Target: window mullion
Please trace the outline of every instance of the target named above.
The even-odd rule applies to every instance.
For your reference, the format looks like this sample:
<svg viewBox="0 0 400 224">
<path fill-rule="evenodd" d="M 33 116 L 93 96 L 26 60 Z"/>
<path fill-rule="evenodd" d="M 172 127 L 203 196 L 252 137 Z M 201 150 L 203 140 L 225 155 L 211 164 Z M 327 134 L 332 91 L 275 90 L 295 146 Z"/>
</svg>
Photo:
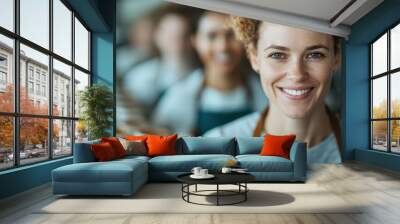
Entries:
<svg viewBox="0 0 400 224">
<path fill-rule="evenodd" d="M 20 111 L 20 107 L 19 103 L 20 99 L 20 42 L 18 38 L 14 38 L 14 64 L 13 62 L 14 70 L 13 68 L 14 73 L 14 112 L 19 115 Z M 14 132 L 13 136 L 14 140 L 14 166 L 20 166 L 20 155 L 19 151 L 20 147 L 20 118 L 14 115 Z M 14 0 L 14 30 L 18 36 L 20 32 L 20 15 L 19 11 L 20 7 L 20 0 Z"/>
<path fill-rule="evenodd" d="M 388 112 L 387 113 L 388 118 L 391 118 L 391 76 L 390 72 L 387 76 L 387 96 L 388 100 L 387 107 Z M 391 70 L 390 69 L 390 28 L 387 34 L 387 71 Z M 391 152 L 391 120 L 388 120 L 387 125 L 388 144 L 388 152 Z"/>
<path fill-rule="evenodd" d="M 72 27 L 71 31 L 72 30 L 71 34 L 72 36 L 71 40 L 72 42 L 71 56 L 73 66 L 70 68 L 72 69 L 71 74 L 71 79 L 72 83 L 71 84 L 72 97 L 71 114 L 72 112 L 71 117 L 75 118 L 75 23 L 74 19 L 75 17 L 75 13 L 76 12 L 72 11 L 71 19 Z M 75 130 L 76 122 L 77 121 L 73 120 L 71 126 L 72 124 L 71 137 L 71 146 L 72 154 L 73 156 L 74 152 L 75 148 L 74 149 L 75 141 Z"/>
<path fill-rule="evenodd" d="M 48 145 L 49 159 L 53 159 L 53 121 L 52 117 L 53 115 L 53 63 L 53 59 L 52 55 L 49 55 L 49 64 L 48 79 L 48 83 L 49 83 L 48 87 L 49 95 L 48 93 L 49 103 L 49 108 L 48 112 L 50 117 L 48 120 L 48 140 L 49 144 Z M 49 0 L 49 48 L 50 52 L 53 52 L 53 0 Z"/>
</svg>

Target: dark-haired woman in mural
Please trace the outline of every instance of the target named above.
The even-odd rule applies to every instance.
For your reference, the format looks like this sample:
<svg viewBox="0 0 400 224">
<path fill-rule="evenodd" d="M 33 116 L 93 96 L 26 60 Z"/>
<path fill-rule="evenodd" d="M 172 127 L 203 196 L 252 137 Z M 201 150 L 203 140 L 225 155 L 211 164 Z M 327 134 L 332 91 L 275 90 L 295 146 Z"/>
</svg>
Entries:
<svg viewBox="0 0 400 224">
<path fill-rule="evenodd" d="M 199 18 L 195 33 L 192 38 L 193 45 L 198 54 L 203 65 L 203 69 L 198 69 L 187 78 L 170 89 L 167 92 L 160 102 L 153 117 L 156 124 L 166 127 L 175 132 L 185 135 L 196 135 L 201 134 L 212 128 L 226 123 L 252 112 L 259 110 L 259 111 L 267 105 L 267 99 L 263 93 L 259 78 L 248 69 L 244 69 L 243 62 L 245 58 L 244 48 L 241 42 L 236 38 L 233 30 L 229 25 L 229 16 L 213 12 L 204 12 Z"/>
<path fill-rule="evenodd" d="M 333 73 L 339 68 L 341 59 L 340 44 L 340 39 L 330 35 L 286 26 L 239 17 L 232 17 L 232 23 L 237 35 L 244 43 L 253 68 L 260 76 L 263 89 L 269 100 L 269 106 L 261 113 L 254 113 L 208 132 L 206 136 L 261 136 L 266 133 L 274 135 L 281 135 L 296 134 L 296 140 L 306 142 L 308 146 L 308 163 L 341 163 L 341 157 L 339 149 L 340 141 L 340 131 L 338 117 L 328 109 L 324 100 L 330 89 Z"/>
</svg>

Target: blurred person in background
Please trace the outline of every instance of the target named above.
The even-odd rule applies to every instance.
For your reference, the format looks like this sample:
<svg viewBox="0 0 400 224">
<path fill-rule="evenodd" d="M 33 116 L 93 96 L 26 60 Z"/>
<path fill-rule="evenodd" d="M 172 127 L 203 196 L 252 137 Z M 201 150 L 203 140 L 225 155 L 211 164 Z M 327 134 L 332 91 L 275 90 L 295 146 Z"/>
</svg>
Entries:
<svg viewBox="0 0 400 224">
<path fill-rule="evenodd" d="M 133 21 L 129 28 L 128 39 L 128 44 L 124 46 L 119 46 L 117 53 L 117 68 L 120 76 L 124 76 L 126 72 L 133 68 L 136 65 L 155 56 L 156 52 L 155 46 L 153 41 L 155 22 L 154 20 L 155 14 L 154 12 L 149 12 Z"/>
<path fill-rule="evenodd" d="M 118 69 L 117 78 L 117 117 L 116 117 L 118 125 L 117 132 L 119 135 L 138 132 L 145 132 L 150 131 L 155 133 L 159 131 L 154 129 L 146 117 L 144 111 L 139 104 L 132 99 L 126 89 L 123 88 L 124 78 L 126 72 L 134 67 L 138 64 L 151 58 L 156 55 L 156 51 L 153 40 L 155 21 L 154 16 L 154 12 L 151 11 L 133 21 L 129 28 L 128 39 L 128 45 L 118 47 L 117 56 L 117 71 Z"/>
<path fill-rule="evenodd" d="M 194 9 L 184 6 L 172 4 L 166 4 L 161 6 L 157 13 L 156 26 L 154 32 L 153 39 L 158 51 L 159 56 L 139 64 L 134 67 L 128 72 L 124 78 L 122 85 L 131 98 L 143 109 L 146 116 L 150 118 L 153 108 L 166 90 L 180 80 L 184 78 L 193 71 L 196 64 L 195 54 L 190 42 L 190 31 L 195 13 Z"/>
<path fill-rule="evenodd" d="M 195 71 L 188 77 L 168 90 L 156 109 L 153 118 L 155 124 L 168 128 L 173 132 L 177 132 L 182 135 L 200 135 L 206 131 L 216 126 L 226 123 L 249 113 L 265 108 L 267 101 L 258 78 L 251 70 L 249 66 L 245 66 L 244 48 L 240 41 L 236 38 L 234 32 L 229 26 L 229 15 L 206 11 L 199 18 L 195 32 L 191 39 L 202 64 L 202 68 Z"/>
</svg>

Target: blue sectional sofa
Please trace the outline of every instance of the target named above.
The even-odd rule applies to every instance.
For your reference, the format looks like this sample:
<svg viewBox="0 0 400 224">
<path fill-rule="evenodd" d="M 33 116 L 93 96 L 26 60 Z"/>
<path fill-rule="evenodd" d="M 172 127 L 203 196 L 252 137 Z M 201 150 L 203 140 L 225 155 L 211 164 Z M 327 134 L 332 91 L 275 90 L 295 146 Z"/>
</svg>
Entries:
<svg viewBox="0 0 400 224">
<path fill-rule="evenodd" d="M 152 157 L 140 156 L 128 156 L 121 159 L 105 162 L 96 162 L 89 145 L 100 142 L 96 141 L 75 144 L 74 163 L 56 169 L 52 171 L 53 194 L 84 195 L 132 195 L 143 185 L 147 182 L 175 181 L 178 175 L 189 172 L 194 167 L 199 166 L 208 169 L 212 172 L 217 172 L 231 159 L 236 160 L 241 167 L 246 169 L 256 177 L 256 181 L 265 182 L 285 181 L 290 182 L 304 182 L 306 178 L 307 160 L 306 143 L 296 142 L 291 146 L 290 159 L 272 156 L 262 156 L 258 155 L 263 145 L 263 137 L 228 138 L 198 137 L 182 137 L 177 140 L 176 149 L 178 155 Z"/>
</svg>

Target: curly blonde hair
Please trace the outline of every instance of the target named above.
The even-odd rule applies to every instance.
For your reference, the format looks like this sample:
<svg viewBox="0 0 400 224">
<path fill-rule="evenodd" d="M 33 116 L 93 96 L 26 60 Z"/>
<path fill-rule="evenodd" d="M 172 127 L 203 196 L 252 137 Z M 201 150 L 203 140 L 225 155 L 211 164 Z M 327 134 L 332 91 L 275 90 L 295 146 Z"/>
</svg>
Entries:
<svg viewBox="0 0 400 224">
<path fill-rule="evenodd" d="M 246 49 L 247 53 L 249 53 L 252 48 L 256 48 L 258 41 L 259 35 L 259 31 L 262 21 L 253 19 L 236 16 L 231 16 L 231 25 L 238 39 L 242 41 Z M 341 38 L 336 36 L 332 36 L 334 40 L 334 46 L 335 54 L 340 52 L 340 48 Z"/>
</svg>

